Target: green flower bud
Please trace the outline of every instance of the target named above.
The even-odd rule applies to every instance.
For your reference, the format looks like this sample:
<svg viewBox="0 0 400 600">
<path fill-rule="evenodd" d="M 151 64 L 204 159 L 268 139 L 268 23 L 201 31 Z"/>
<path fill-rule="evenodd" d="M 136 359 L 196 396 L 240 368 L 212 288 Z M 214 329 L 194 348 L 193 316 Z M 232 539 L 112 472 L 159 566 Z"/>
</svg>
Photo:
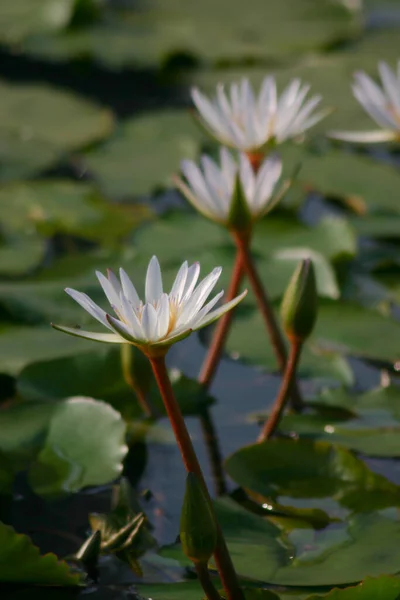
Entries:
<svg viewBox="0 0 400 600">
<path fill-rule="evenodd" d="M 181 514 L 180 525 L 180 537 L 183 550 L 187 557 L 194 562 L 207 562 L 213 553 L 215 549 L 217 541 L 217 528 L 212 509 L 200 482 L 194 473 L 191 472 L 187 475 L 185 495 Z"/>
<path fill-rule="evenodd" d="M 281 307 L 281 316 L 285 333 L 291 341 L 298 341 L 303 342 L 309 337 L 314 327 L 317 315 L 318 305 L 318 298 L 314 268 L 311 259 L 305 259 L 299 263 L 292 277 L 284 295 Z"/>
<path fill-rule="evenodd" d="M 247 232 L 250 228 L 253 220 L 242 185 L 239 172 L 237 173 L 228 217 L 227 224 L 232 230 L 242 232 Z"/>
</svg>

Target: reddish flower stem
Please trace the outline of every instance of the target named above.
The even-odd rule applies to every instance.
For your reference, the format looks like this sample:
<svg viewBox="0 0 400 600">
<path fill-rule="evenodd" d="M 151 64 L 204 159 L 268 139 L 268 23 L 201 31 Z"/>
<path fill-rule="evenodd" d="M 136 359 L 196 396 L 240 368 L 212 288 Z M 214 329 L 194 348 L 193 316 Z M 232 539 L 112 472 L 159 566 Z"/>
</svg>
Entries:
<svg viewBox="0 0 400 600">
<path fill-rule="evenodd" d="M 199 382 L 207 389 L 210 387 L 218 368 L 221 356 L 233 317 L 234 311 L 230 310 L 219 319 L 215 327 L 211 343 L 201 369 L 199 377 Z M 231 278 L 230 284 L 223 302 L 229 302 L 238 295 L 240 284 L 243 278 L 244 272 L 242 267 L 240 253 L 237 252 Z"/>
<path fill-rule="evenodd" d="M 179 406 L 174 395 L 165 364 L 165 356 L 159 357 L 149 357 L 151 364 L 165 407 L 168 416 L 175 435 L 178 446 L 180 450 L 186 471 L 195 473 L 202 485 L 212 507 L 212 503 L 201 468 L 188 432 Z M 215 562 L 228 600 L 244 600 L 243 593 L 239 585 L 238 579 L 221 530 L 218 524 L 218 538 L 217 547 L 214 554 Z"/>
<path fill-rule="evenodd" d="M 267 441 L 274 433 L 281 419 L 284 409 L 286 405 L 289 393 L 295 380 L 296 371 L 300 357 L 302 348 L 302 342 L 295 340 L 291 342 L 290 351 L 283 378 L 280 390 L 272 409 L 272 411 L 265 423 L 257 441 L 260 443 Z"/>
<path fill-rule="evenodd" d="M 253 261 L 249 247 L 248 237 L 242 235 L 234 231 L 232 232 L 240 257 L 240 259 L 254 293 L 260 311 L 270 336 L 271 341 L 281 373 L 285 372 L 287 357 L 287 351 L 285 342 L 274 314 L 270 300 L 258 274 Z M 301 410 L 303 403 L 299 389 L 296 381 L 294 378 L 290 390 L 290 394 L 293 410 Z"/>
<path fill-rule="evenodd" d="M 199 580 L 202 586 L 208 600 L 222 600 L 218 592 L 213 583 L 208 570 L 207 564 L 203 563 L 197 563 L 194 565 Z"/>
</svg>

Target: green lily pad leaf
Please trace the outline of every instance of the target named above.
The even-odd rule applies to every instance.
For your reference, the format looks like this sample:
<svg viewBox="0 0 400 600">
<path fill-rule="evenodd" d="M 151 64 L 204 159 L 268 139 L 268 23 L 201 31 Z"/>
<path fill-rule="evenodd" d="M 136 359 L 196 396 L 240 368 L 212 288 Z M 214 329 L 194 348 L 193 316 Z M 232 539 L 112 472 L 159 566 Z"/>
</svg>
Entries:
<svg viewBox="0 0 400 600">
<path fill-rule="evenodd" d="M 11 277 L 16 277 L 26 275 L 41 264 L 45 256 L 46 248 L 46 241 L 34 232 L 31 233 L 13 234 L 12 236 L 8 236 L 0 241 L 0 276 Z"/>
<path fill-rule="evenodd" d="M 336 349 L 344 353 L 366 358 L 385 360 L 392 364 L 400 358 L 400 325 L 393 319 L 383 316 L 379 312 L 361 307 L 352 303 L 326 301 L 320 308 L 316 325 L 311 341 L 321 348 Z"/>
<path fill-rule="evenodd" d="M 23 137 L 7 131 L 0 130 L 0 180 L 5 181 L 16 180 L 22 178 L 27 178 L 50 168 L 60 161 L 61 157 L 60 150 L 53 145 L 47 142 L 37 140 L 27 139 Z"/>
<path fill-rule="evenodd" d="M 11 231 L 21 231 L 34 228 L 40 233 L 46 236 L 62 233 L 74 235 L 90 240 L 107 244 L 124 236 L 136 225 L 145 218 L 150 216 L 150 210 L 140 205 L 118 207 L 107 202 L 91 184 L 74 182 L 66 180 L 56 181 L 38 181 L 22 183 L 15 183 L 4 186 L 0 192 L 0 219 Z"/>
<path fill-rule="evenodd" d="M 117 10 L 104 14 L 103 22 L 86 28 L 81 31 L 67 31 L 58 35 L 36 36 L 27 40 L 23 46 L 24 50 L 49 60 L 67 60 L 74 57 L 89 56 L 111 68 L 122 68 L 133 64 L 152 68 L 157 67 L 176 54 L 183 54 L 197 60 L 212 62 L 223 60 L 241 61 L 245 58 L 266 60 L 298 55 L 312 49 L 323 48 L 342 39 L 351 38 L 359 32 L 359 18 L 341 4 L 323 0 L 317 4 L 311 0 L 284 0 L 280 3 L 267 6 L 259 0 L 253 0 L 246 11 L 239 2 L 233 5 L 225 0 L 217 6 L 208 1 L 199 6 L 194 2 L 187 3 L 182 0 L 171 0 L 167 6 L 159 2 L 142 2 L 131 11 L 127 8 L 120 16 Z M 226 23 L 226 16 L 230 11 L 232 18 Z M 199 26 L 204 35 L 197 35 Z"/>
<path fill-rule="evenodd" d="M 390 509 L 387 515 L 371 514 L 361 514 L 349 517 L 348 522 L 333 524 L 326 530 L 298 529 L 282 537 L 279 530 L 266 519 L 248 512 L 227 500 L 216 502 L 216 510 L 237 572 L 239 576 L 270 584 L 310 589 L 314 587 L 353 584 L 368 576 L 377 577 L 383 574 L 398 573 L 400 526 L 395 509 Z M 183 565 L 187 565 L 187 559 L 177 545 L 161 549 L 161 555 Z M 284 598 L 289 600 L 290 596 L 285 593 Z M 299 598 L 305 598 L 304 594 L 299 594 Z"/>
<path fill-rule="evenodd" d="M 305 146 L 289 147 L 283 150 L 283 155 L 289 165 L 296 161 L 301 162 L 302 167 L 298 175 L 297 184 L 309 189 L 315 190 L 325 195 L 341 199 L 350 207 L 355 207 L 357 212 L 363 212 L 377 210 L 399 213 L 398 200 L 400 192 L 400 174 L 392 166 L 378 162 L 367 156 L 342 152 L 332 149 L 327 152 L 316 153 L 308 151 Z"/>
<path fill-rule="evenodd" d="M 394 212 L 389 214 L 368 214 L 361 217 L 355 217 L 351 219 L 351 223 L 359 235 L 378 238 L 383 240 L 388 239 L 395 239 L 400 237 L 399 231 L 400 229 L 400 217 L 399 213 Z"/>
<path fill-rule="evenodd" d="M 47 402 L 21 402 L 10 406 L 0 411 L 0 430 L 1 434 L 0 449 L 4 453 L 21 460 L 30 460 L 34 454 L 41 446 L 44 442 L 47 431 L 52 417 L 58 405 Z"/>
<path fill-rule="evenodd" d="M 316 227 L 308 227 L 294 218 L 269 215 L 256 225 L 252 242 L 252 247 L 255 257 L 268 257 L 287 252 L 291 249 L 299 249 L 308 248 L 331 261 L 347 260 L 355 256 L 357 249 L 357 241 L 353 229 L 345 219 L 330 216 L 321 220 Z M 183 254 L 193 259 L 201 253 L 212 256 L 217 249 L 233 248 L 233 252 L 227 255 L 233 265 L 234 255 L 234 245 L 225 229 L 192 212 L 180 211 L 170 211 L 160 220 L 156 220 L 134 233 L 133 240 L 134 244 L 142 254 L 148 256 L 152 253 L 163 255 L 163 264 L 181 265 Z M 182 231 L 190 230 L 191 235 L 182 237 Z M 204 239 L 207 239 L 207 252 L 204 251 Z"/>
<path fill-rule="evenodd" d="M 400 457 L 400 389 L 396 386 L 392 385 L 388 387 L 381 387 L 358 395 L 352 394 L 342 389 L 325 391 L 311 402 L 311 409 L 316 402 L 313 412 L 300 415 L 285 415 L 280 424 L 280 430 L 286 432 L 295 432 L 303 438 L 329 441 L 367 455 L 378 457 Z"/>
<path fill-rule="evenodd" d="M 331 516 L 339 516 L 351 511 L 365 512 L 398 504 L 400 497 L 400 488 L 390 482 L 383 477 L 375 474 L 361 461 L 344 448 L 333 446 L 325 442 L 316 442 L 308 440 L 297 440 L 277 439 L 267 443 L 248 446 L 236 452 L 227 459 L 226 466 L 227 472 L 234 481 L 248 490 L 257 500 L 266 501 L 270 499 L 283 505 L 324 508 Z"/>
<path fill-rule="evenodd" d="M 128 449 L 124 442 L 126 427 L 119 413 L 106 403 L 85 397 L 74 397 L 59 403 L 51 418 L 44 445 L 30 469 L 29 476 L 30 482 L 35 492 L 41 495 L 56 495 L 61 493 L 77 491 L 87 486 L 105 484 L 115 479 L 122 471 L 122 461 Z"/>
<path fill-rule="evenodd" d="M 226 346 L 226 351 L 234 358 L 246 363 L 253 364 L 268 370 L 277 371 L 276 357 L 269 341 L 263 321 L 258 312 L 253 308 L 246 314 L 240 314 L 240 318 L 235 318 Z M 309 378 L 313 377 L 326 384 L 338 381 L 350 386 L 354 381 L 353 372 L 345 357 L 344 358 L 338 350 L 326 348 L 322 349 L 313 344 L 308 343 L 304 346 L 299 367 L 299 373 L 301 377 Z M 244 313 L 245 303 L 238 311 Z M 251 293 L 249 292 L 248 300 L 251 300 Z"/>
<path fill-rule="evenodd" d="M 36 34 L 43 34 L 61 30 L 67 25 L 72 15 L 74 4 L 74 0 L 16 0 L 11 4 L 3 4 L 0 8 L 0 39 L 2 43 L 14 44 L 23 40 L 26 36 Z"/>
<path fill-rule="evenodd" d="M 74 586 L 80 584 L 80 576 L 73 573 L 70 568 L 65 562 L 61 561 L 53 554 L 41 555 L 39 549 L 33 544 L 28 536 L 18 533 L 10 526 L 0 523 L 0 581 L 3 583 L 23 583 L 62 586 Z"/>
<path fill-rule="evenodd" d="M 338 355 L 352 355 L 367 359 L 385 361 L 393 365 L 400 357 L 400 326 L 396 321 L 377 312 L 351 303 L 341 302 L 320 301 L 317 323 L 310 340 L 306 343 L 300 365 L 300 373 L 307 375 L 328 375 L 328 371 L 340 380 L 351 379 L 342 362 L 338 359 Z M 227 351 L 245 361 L 270 368 L 274 364 L 273 357 L 265 332 L 265 328 L 259 313 L 255 310 L 239 316 L 234 323 L 227 345 Z M 329 369 L 329 359 L 334 360 L 331 366 L 333 370 Z M 248 299 L 252 301 L 250 293 Z"/>
<path fill-rule="evenodd" d="M 121 366 L 120 348 L 95 345 L 91 352 L 44 361 L 31 363 L 21 372 L 17 380 L 17 391 L 25 400 L 59 400 L 69 396 L 82 395 L 102 398 L 111 404 L 128 419 L 136 419 L 142 416 L 142 411 L 135 399 L 134 392 L 124 379 Z M 213 401 L 196 381 L 190 379 L 175 369 L 171 369 L 170 375 L 177 400 L 183 413 L 187 415 L 196 415 L 202 407 L 207 406 Z M 160 395 L 151 375 L 151 386 L 149 390 L 149 400 L 159 413 L 164 414 L 164 410 Z"/>
<path fill-rule="evenodd" d="M 155 600 L 198 600 L 203 593 L 198 581 L 167 584 L 140 585 L 138 588 L 142 596 L 146 598 L 152 598 Z M 244 596 L 246 600 L 279 600 L 280 596 L 269 590 L 253 588 L 247 589 L 242 585 Z M 220 583 L 218 585 L 214 579 L 214 585 L 218 590 L 222 598 L 226 598 Z M 296 598 L 291 599 L 296 600 Z"/>
<path fill-rule="evenodd" d="M 110 140 L 103 145 L 87 153 L 84 157 L 84 161 L 89 171 L 107 194 L 114 196 L 138 196 L 150 193 L 161 188 L 172 187 L 171 175 L 179 170 L 181 160 L 185 158 L 195 158 L 198 154 L 203 136 L 187 111 L 165 110 L 141 115 L 125 121 Z"/>
<path fill-rule="evenodd" d="M 99 140 L 109 135 L 113 128 L 113 118 L 109 110 L 99 107 L 94 104 L 67 91 L 62 91 L 41 85 L 16 85 L 7 83 L 3 81 L 0 85 L 0 130 L 13 135 L 52 145 L 59 150 L 69 151 L 89 144 Z"/>
<path fill-rule="evenodd" d="M 93 347 L 93 342 L 70 336 L 55 331 L 50 326 L 46 327 L 10 327 L 0 331 L 0 371 L 11 374 L 16 374 L 26 365 L 32 362 L 65 356 L 70 356 L 81 352 L 90 351 Z"/>
<path fill-rule="evenodd" d="M 398 600 L 400 592 L 400 579 L 393 577 L 384 576 L 377 578 L 367 578 L 359 585 L 344 589 L 335 589 L 323 596 L 317 595 L 310 596 L 307 600 L 320 600 L 324 599 L 329 600 Z"/>
</svg>

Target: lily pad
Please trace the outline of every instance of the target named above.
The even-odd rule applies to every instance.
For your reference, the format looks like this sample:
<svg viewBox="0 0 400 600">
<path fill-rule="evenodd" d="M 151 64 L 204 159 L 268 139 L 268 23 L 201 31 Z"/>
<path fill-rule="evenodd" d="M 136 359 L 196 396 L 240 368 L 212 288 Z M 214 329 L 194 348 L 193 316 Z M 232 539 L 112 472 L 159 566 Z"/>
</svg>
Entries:
<svg viewBox="0 0 400 600">
<path fill-rule="evenodd" d="M 225 500 L 216 502 L 216 510 L 237 571 L 239 576 L 270 584 L 310 589 L 314 587 L 353 584 L 368 576 L 377 577 L 383 574 L 394 574 L 398 572 L 400 525 L 394 510 L 393 515 L 363 514 L 350 517 L 347 523 L 337 523 L 326 530 L 318 531 L 311 529 L 297 529 L 288 536 L 281 537 L 278 529 L 262 517 L 251 514 Z M 173 559 L 183 565 L 187 564 L 187 560 L 178 546 L 162 548 L 162 557 Z M 290 596 L 285 593 L 282 598 L 289 600 Z M 298 598 L 304 598 L 303 591 Z M 166 593 L 171 589 L 167 585 Z"/>
<path fill-rule="evenodd" d="M 246 11 L 238 1 L 233 5 L 225 0 L 216 5 L 208 0 L 200 5 L 193 1 L 172 0 L 166 5 L 160 2 L 140 2 L 131 12 L 127 9 L 120 14 L 116 10 L 104 15 L 102 23 L 93 25 L 80 32 L 66 32 L 57 36 L 38 36 L 27 40 L 23 47 L 27 51 L 51 60 L 67 60 L 74 57 L 87 56 L 104 63 L 109 67 L 120 68 L 131 64 L 148 68 L 157 67 L 172 56 L 182 54 L 199 61 L 211 63 L 219 61 L 242 62 L 243 58 L 265 60 L 290 57 L 315 49 L 321 49 L 344 39 L 353 38 L 360 30 L 360 22 L 356 15 L 339 3 L 322 0 L 318 3 L 313 0 L 287 0 L 267 5 L 259 0 L 252 0 Z M 106 48 L 110 48 L 111 57 L 107 56 Z M 230 13 L 231 17 L 227 23 L 226 15 Z M 202 35 L 197 35 L 200 27 Z"/>
<path fill-rule="evenodd" d="M 122 470 L 122 461 L 128 449 L 124 442 L 126 427 L 119 413 L 106 403 L 85 397 L 73 397 L 58 404 L 51 418 L 44 445 L 31 466 L 29 474 L 30 483 L 37 494 L 52 495 L 76 491 L 88 486 L 105 484 L 117 478 Z"/>
<path fill-rule="evenodd" d="M 77 353 L 88 351 L 93 348 L 92 342 L 84 340 L 56 332 L 49 326 L 47 327 L 9 327 L 0 331 L 0 371 L 12 374 L 18 373 L 25 365 L 35 361 L 73 355 Z"/>
<path fill-rule="evenodd" d="M 34 232 L 28 233 L 16 234 L 4 236 L 0 243 L 0 275 L 3 276 L 13 278 L 26 275 L 42 264 L 46 253 L 46 241 Z"/>
<path fill-rule="evenodd" d="M 305 145 L 284 149 L 284 157 L 290 163 L 297 161 L 301 162 L 302 167 L 299 173 L 297 184 L 320 193 L 340 199 L 349 207 L 355 207 L 356 211 L 361 213 L 380 210 L 398 213 L 399 209 L 398 199 L 400 192 L 400 173 L 390 165 L 378 162 L 367 156 L 331 149 L 329 151 L 320 153 L 308 151 Z"/>
<path fill-rule="evenodd" d="M 59 400 L 68 396 L 81 395 L 96 397 L 100 397 L 111 404 L 128 419 L 136 419 L 142 417 L 142 411 L 135 399 L 135 395 L 131 387 L 126 383 L 122 372 L 120 348 L 99 347 L 95 345 L 91 352 L 62 358 L 29 364 L 20 374 L 17 380 L 17 390 L 24 399 L 32 401 Z M 187 415 L 198 414 L 199 410 L 213 401 L 195 380 L 191 380 L 176 369 L 171 369 L 170 374 L 175 395 L 183 413 Z M 152 374 L 142 365 L 139 370 L 142 378 L 141 385 L 149 390 L 149 398 L 152 404 L 160 414 L 164 414 L 164 408 Z"/>
<path fill-rule="evenodd" d="M 329 600 L 398 600 L 400 592 L 400 579 L 393 577 L 384 576 L 377 578 L 367 578 L 359 585 L 344 589 L 335 589 L 326 595 L 321 596 L 311 595 L 307 600 L 320 600 L 324 599 Z"/>
<path fill-rule="evenodd" d="M 164 110 L 145 114 L 125 121 L 107 143 L 87 153 L 83 158 L 86 167 L 106 193 L 113 196 L 140 196 L 172 185 L 171 175 L 179 170 L 181 160 L 185 158 L 195 158 L 198 154 L 203 136 L 187 111 L 171 110 Z"/>
<path fill-rule="evenodd" d="M 305 345 L 300 364 L 300 373 L 307 375 L 327 374 L 331 370 L 331 376 L 337 376 L 341 381 L 345 376 L 345 366 L 338 361 L 338 356 L 356 356 L 367 359 L 385 361 L 393 365 L 400 357 L 400 325 L 393 319 L 385 317 L 378 312 L 358 305 L 344 302 L 320 301 L 316 327 L 309 341 Z M 249 311 L 245 314 L 238 312 L 240 317 L 235 320 L 227 345 L 227 351 L 247 362 L 270 368 L 275 364 L 261 317 L 256 310 Z M 328 368 L 330 359 L 332 369 Z"/>
<path fill-rule="evenodd" d="M 344 448 L 333 446 L 325 442 L 315 442 L 308 440 L 298 440 L 276 439 L 266 443 L 253 445 L 242 448 L 229 457 L 226 462 L 227 472 L 234 481 L 245 488 L 258 500 L 266 503 L 270 499 L 283 505 L 324 508 L 331 516 L 345 515 L 348 511 L 365 512 L 390 506 L 396 506 L 400 499 L 400 488 L 379 475 L 375 474 L 361 461 Z"/>
<path fill-rule="evenodd" d="M 52 167 L 62 159 L 62 154 L 59 149 L 50 143 L 42 141 L 30 139 L 4 130 L 0 130 L 0 181 L 10 181 L 22 178 L 27 178 Z"/>
<path fill-rule="evenodd" d="M 60 561 L 54 554 L 50 554 L 41 555 L 39 549 L 33 544 L 28 536 L 18 533 L 10 526 L 0 523 L 0 581 L 4 583 L 24 583 L 45 585 L 66 586 L 77 586 L 80 582 L 80 576 L 73 573 L 67 563 Z"/>
<path fill-rule="evenodd" d="M 103 198 L 93 185 L 85 183 L 78 183 L 66 180 L 12 183 L 3 187 L 0 192 L 0 216 L 2 223 L 12 231 L 23 231 L 27 229 L 35 229 L 41 234 L 49 237 L 57 233 L 63 233 L 77 236 L 105 244 L 116 241 L 131 231 L 133 227 L 151 214 L 150 209 L 140 205 L 132 205 L 124 207 L 112 205 Z"/>
<path fill-rule="evenodd" d="M 71 18 L 75 2 L 72 0 L 16 0 L 11 4 L 7 3 L 0 6 L 0 39 L 2 43 L 6 43 L 13 44 L 21 41 L 29 35 L 38 34 L 43 34 L 58 31 L 65 27 Z"/>
<path fill-rule="evenodd" d="M 43 85 L 35 84 L 16 85 L 1 81 L 0 86 L 0 130 L 24 139 L 37 140 L 39 144 L 46 143 L 53 146 L 60 151 L 70 151 L 80 147 L 86 146 L 107 136 L 113 131 L 113 117 L 109 110 L 99 107 L 87 100 L 67 91 L 63 91 Z"/>
</svg>

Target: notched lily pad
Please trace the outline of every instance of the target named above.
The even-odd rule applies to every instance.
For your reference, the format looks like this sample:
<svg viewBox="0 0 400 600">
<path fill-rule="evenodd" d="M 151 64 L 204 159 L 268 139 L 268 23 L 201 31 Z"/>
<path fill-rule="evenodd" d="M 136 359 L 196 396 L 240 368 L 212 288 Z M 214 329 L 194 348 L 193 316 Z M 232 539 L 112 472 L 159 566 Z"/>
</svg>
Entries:
<svg viewBox="0 0 400 600">
<path fill-rule="evenodd" d="M 396 506 L 400 501 L 400 488 L 379 475 L 374 473 L 360 460 L 344 448 L 334 446 L 325 442 L 316 442 L 304 439 L 298 440 L 274 439 L 262 444 L 256 444 L 242 448 L 229 457 L 226 462 L 227 471 L 234 481 L 245 488 L 251 496 L 262 503 L 271 499 L 284 505 L 322 508 L 332 516 L 343 516 L 351 512 L 366 512 L 390 506 Z"/>
<path fill-rule="evenodd" d="M 73 573 L 70 568 L 65 562 L 61 561 L 53 554 L 41 555 L 39 550 L 26 535 L 17 533 L 13 528 L 0 522 L 0 582 L 5 583 L 23 583 L 45 585 L 68 586 L 77 586 L 80 582 L 80 576 Z"/>
</svg>

